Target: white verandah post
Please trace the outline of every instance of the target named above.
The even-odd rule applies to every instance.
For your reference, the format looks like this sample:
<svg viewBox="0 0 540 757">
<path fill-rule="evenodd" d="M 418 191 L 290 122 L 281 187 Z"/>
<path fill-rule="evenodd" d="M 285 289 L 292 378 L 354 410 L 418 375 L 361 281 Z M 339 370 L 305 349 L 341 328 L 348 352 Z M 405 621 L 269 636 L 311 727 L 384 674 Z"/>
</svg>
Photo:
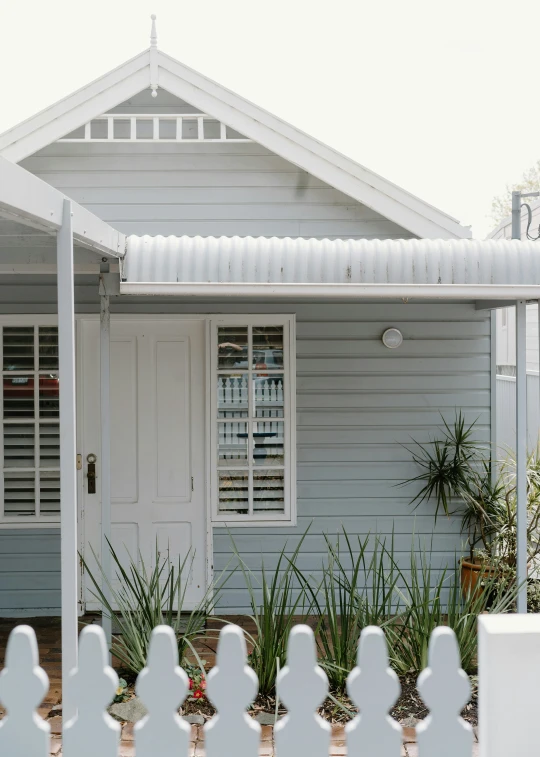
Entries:
<svg viewBox="0 0 540 757">
<path fill-rule="evenodd" d="M 527 613 L 527 465 L 527 386 L 526 363 L 526 300 L 518 300 L 516 304 L 516 504 L 517 578 L 519 589 L 517 601 L 517 609 L 519 613 Z"/>
<path fill-rule="evenodd" d="M 111 568 L 111 554 L 109 546 L 111 538 L 111 509 L 110 490 L 111 474 L 110 451 L 110 318 L 109 297 L 106 293 L 106 275 L 100 275 L 100 393 L 101 457 L 100 463 L 101 487 L 101 564 L 103 577 L 102 586 L 103 594 L 111 605 L 110 581 L 112 573 Z M 102 626 L 105 633 L 108 649 L 111 649 L 112 629 L 112 619 L 106 615 L 106 608 L 102 607 Z"/>
<path fill-rule="evenodd" d="M 60 414 L 60 486 L 61 532 L 61 605 L 63 720 L 64 724 L 77 713 L 69 699 L 67 682 L 70 671 L 77 666 L 78 626 L 78 589 L 77 585 L 78 565 L 76 441 L 75 333 L 72 213 L 71 201 L 64 199 L 62 225 L 57 234 L 58 335 L 59 355 L 59 371 L 61 379 L 61 388 L 59 400 Z"/>
</svg>

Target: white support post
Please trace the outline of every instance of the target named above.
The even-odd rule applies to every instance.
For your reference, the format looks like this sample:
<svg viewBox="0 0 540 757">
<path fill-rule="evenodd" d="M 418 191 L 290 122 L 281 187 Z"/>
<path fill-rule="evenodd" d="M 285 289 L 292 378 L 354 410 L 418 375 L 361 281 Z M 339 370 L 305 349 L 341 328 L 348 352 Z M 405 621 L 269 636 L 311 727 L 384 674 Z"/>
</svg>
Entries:
<svg viewBox="0 0 540 757">
<path fill-rule="evenodd" d="M 112 575 L 111 562 L 111 554 L 109 546 L 111 538 L 111 473 L 110 450 L 110 319 L 109 296 L 102 293 L 100 299 L 100 393 L 101 461 L 100 469 L 101 489 L 101 565 L 103 573 L 102 592 L 111 605 L 110 581 Z M 105 633 L 107 647 L 110 651 L 112 636 L 112 619 L 105 615 L 106 609 L 102 609 L 102 626 Z"/>
<path fill-rule="evenodd" d="M 498 458 L 497 431 L 497 309 L 491 310 L 491 357 L 490 394 L 490 406 L 491 452 L 490 456 L 491 464 L 491 479 L 493 484 L 496 483 L 498 472 L 498 466 L 497 462 Z"/>
<path fill-rule="evenodd" d="M 526 300 L 518 300 L 516 304 L 516 509 L 517 549 L 517 579 L 519 587 L 517 602 L 517 609 L 519 613 L 527 613 L 527 587 L 526 583 L 527 575 L 527 393 L 526 360 Z"/>
<path fill-rule="evenodd" d="M 70 200 L 64 199 L 62 224 L 57 234 L 58 333 L 59 355 L 59 372 L 61 377 L 60 406 L 60 485 L 61 523 L 61 608 L 63 717 L 65 723 L 76 714 L 69 696 L 68 676 L 71 670 L 77 667 L 78 621 L 78 588 L 77 583 L 78 567 L 77 499 L 76 446 L 76 408 L 75 353 L 74 287 L 73 260 L 72 206 Z"/>
</svg>

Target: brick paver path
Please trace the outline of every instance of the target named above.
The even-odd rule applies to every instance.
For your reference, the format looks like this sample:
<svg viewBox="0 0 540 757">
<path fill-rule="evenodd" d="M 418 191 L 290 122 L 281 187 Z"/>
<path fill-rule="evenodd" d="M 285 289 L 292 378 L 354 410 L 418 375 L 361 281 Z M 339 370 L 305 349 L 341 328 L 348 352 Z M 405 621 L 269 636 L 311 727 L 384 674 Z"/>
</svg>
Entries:
<svg viewBox="0 0 540 757">
<path fill-rule="evenodd" d="M 329 757 L 345 757 L 347 753 L 344 729 L 343 725 L 334 725 L 332 731 L 332 737 Z M 119 757 L 134 757 L 135 751 L 133 740 L 133 724 L 125 724 L 122 730 L 122 738 L 120 746 Z M 204 757 L 203 727 L 194 725 L 191 728 L 191 736 L 189 757 Z M 259 751 L 260 757 L 274 757 L 273 726 L 261 726 L 261 743 Z M 413 728 L 404 728 L 404 741 L 401 753 L 402 757 L 418 757 L 418 751 Z M 57 757 L 61 757 L 61 742 L 59 736 L 55 736 L 52 742 L 51 754 Z M 474 741 L 472 757 L 479 757 L 479 744 Z M 56 718 L 57 722 L 53 726 L 53 730 L 60 730 L 61 718 Z"/>
</svg>

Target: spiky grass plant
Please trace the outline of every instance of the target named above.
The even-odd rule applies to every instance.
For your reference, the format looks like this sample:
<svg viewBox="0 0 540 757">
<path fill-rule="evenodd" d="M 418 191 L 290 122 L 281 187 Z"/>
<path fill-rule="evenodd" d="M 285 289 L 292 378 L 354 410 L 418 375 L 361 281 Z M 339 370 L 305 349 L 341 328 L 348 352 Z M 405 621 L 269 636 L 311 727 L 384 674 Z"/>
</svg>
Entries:
<svg viewBox="0 0 540 757">
<path fill-rule="evenodd" d="M 168 552 L 162 556 L 156 544 L 154 565 L 149 569 L 140 553 L 137 561 L 129 554 L 129 567 L 125 569 L 112 545 L 108 542 L 118 586 L 114 585 L 105 575 L 99 560 L 92 548 L 92 553 L 99 569 L 99 575 L 94 575 L 85 560 L 81 558 L 94 588 L 91 593 L 103 605 L 103 611 L 119 628 L 119 635 L 113 635 L 111 651 L 126 669 L 137 674 L 145 667 L 152 630 L 159 625 L 167 625 L 172 628 L 177 639 L 180 661 L 189 649 L 199 662 L 193 642 L 204 626 L 207 616 L 219 601 L 220 591 L 215 587 L 218 583 L 222 586 L 221 577 L 208 588 L 204 596 L 191 611 L 185 612 L 186 596 L 189 575 L 193 566 L 194 555 L 189 551 L 183 559 L 179 557 L 177 565 L 173 564 Z M 108 586 L 110 599 L 103 590 L 103 582 Z"/>
<path fill-rule="evenodd" d="M 421 551 L 419 559 L 413 544 L 409 560 L 409 575 L 399 566 L 394 554 L 388 553 L 399 579 L 399 586 L 395 587 L 401 599 L 403 610 L 395 615 L 385 629 L 389 646 L 392 665 L 401 673 L 419 672 L 427 666 L 430 634 L 438 626 L 448 625 L 455 632 L 460 652 L 463 670 L 474 673 L 477 651 L 477 618 L 482 613 L 501 613 L 510 611 L 515 604 L 517 589 L 515 582 L 503 580 L 496 574 L 486 574 L 479 589 L 463 595 L 458 567 L 451 569 L 447 567 L 434 569 L 431 552 Z"/>
<path fill-rule="evenodd" d="M 380 548 L 379 540 L 375 539 L 371 556 L 369 550 L 373 542 L 369 535 L 363 538 L 357 537 L 357 545 L 353 543 L 344 528 L 335 545 L 326 534 L 327 558 L 322 571 L 322 580 L 317 584 L 297 571 L 299 579 L 310 599 L 309 612 L 317 618 L 315 630 L 320 663 L 326 670 L 332 691 L 339 695 L 345 692 L 347 675 L 356 663 L 358 642 L 362 629 L 369 625 L 377 625 L 384 627 L 391 617 L 394 610 L 396 576 L 392 563 L 386 560 L 384 550 Z"/>
<path fill-rule="evenodd" d="M 260 578 L 247 566 L 231 536 L 231 541 L 248 591 L 251 608 L 251 618 L 255 626 L 255 634 L 244 631 L 250 646 L 249 663 L 259 678 L 259 694 L 270 697 L 275 691 L 275 681 L 280 668 L 285 665 L 288 639 L 292 628 L 297 622 L 304 622 L 308 619 L 305 607 L 305 593 L 297 578 L 297 562 L 301 547 L 308 532 L 309 526 L 289 557 L 286 544 L 279 554 L 275 568 L 270 571 L 265 565 L 263 557 L 261 564 Z"/>
</svg>

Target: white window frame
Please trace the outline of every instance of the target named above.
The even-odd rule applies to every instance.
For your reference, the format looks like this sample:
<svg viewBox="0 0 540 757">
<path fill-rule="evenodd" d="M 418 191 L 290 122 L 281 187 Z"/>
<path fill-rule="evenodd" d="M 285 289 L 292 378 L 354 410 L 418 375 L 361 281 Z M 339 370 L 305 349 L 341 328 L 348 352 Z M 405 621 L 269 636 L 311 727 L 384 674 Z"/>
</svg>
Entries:
<svg viewBox="0 0 540 757">
<path fill-rule="evenodd" d="M 3 426 L 4 422 L 3 413 L 3 385 L 0 394 L 0 421 L 2 425 L 2 431 L 0 438 L 0 529 L 13 528 L 17 529 L 42 527 L 51 528 L 60 527 L 60 513 L 53 515 L 34 514 L 33 516 L 16 516 L 4 515 L 4 441 Z M 0 315 L 0 356 L 2 360 L 2 377 L 3 375 L 3 327 L 37 327 L 41 326 L 58 327 L 58 321 L 57 314 L 45 315 L 36 315 L 14 314 L 12 315 Z"/>
<path fill-rule="evenodd" d="M 286 526 L 296 525 L 297 512 L 296 493 L 296 330 L 295 315 L 277 314 L 247 314 L 243 315 L 211 316 L 210 321 L 209 357 L 210 377 L 209 383 L 210 399 L 209 403 L 210 411 L 209 457 L 210 471 L 210 504 L 211 520 L 214 526 L 237 526 L 241 527 Z M 218 424 L 217 391 L 218 369 L 218 344 L 217 340 L 218 328 L 229 326 L 283 326 L 284 418 L 284 513 L 261 514 L 219 513 L 218 458 Z"/>
</svg>

